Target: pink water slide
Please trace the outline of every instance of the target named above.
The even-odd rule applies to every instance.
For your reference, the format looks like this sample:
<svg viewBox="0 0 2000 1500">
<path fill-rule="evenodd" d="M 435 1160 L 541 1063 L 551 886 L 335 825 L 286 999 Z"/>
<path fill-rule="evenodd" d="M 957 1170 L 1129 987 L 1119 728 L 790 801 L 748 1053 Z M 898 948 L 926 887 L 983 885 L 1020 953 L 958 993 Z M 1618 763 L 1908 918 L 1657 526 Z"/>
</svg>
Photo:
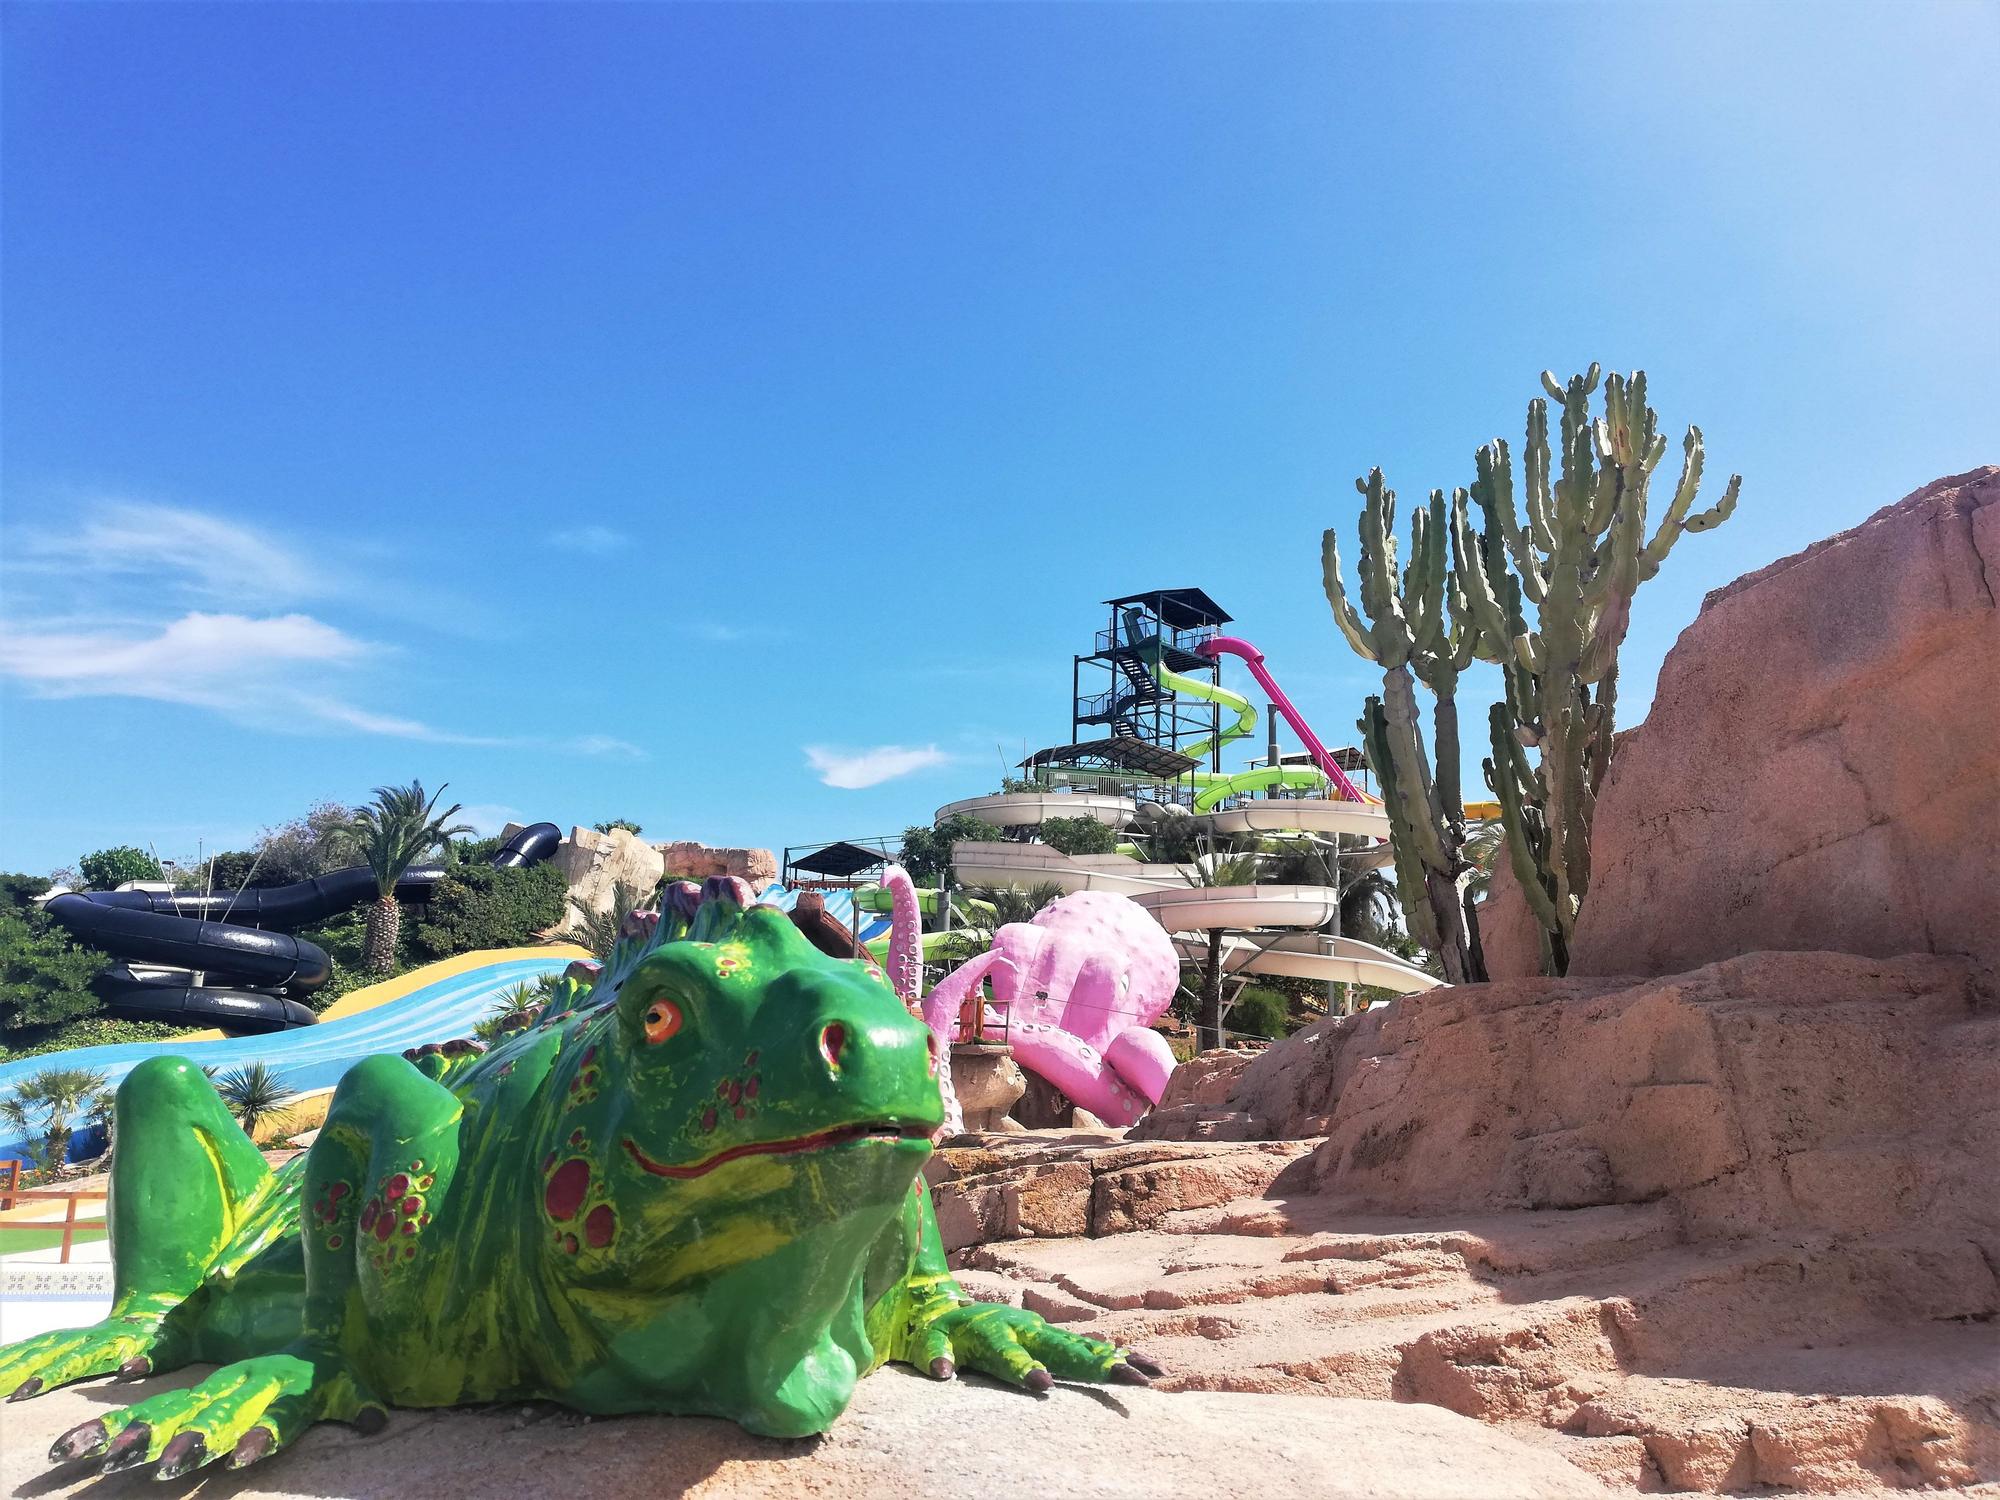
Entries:
<svg viewBox="0 0 2000 1500">
<path fill-rule="evenodd" d="M 1198 654 L 1213 660 L 1225 654 L 1241 658 L 1262 691 L 1298 737 L 1318 768 L 1330 781 L 1343 799 L 1359 802 L 1367 799 L 1344 772 L 1268 671 L 1263 653 L 1250 643 L 1238 637 L 1216 636 L 1195 647 Z"/>
</svg>

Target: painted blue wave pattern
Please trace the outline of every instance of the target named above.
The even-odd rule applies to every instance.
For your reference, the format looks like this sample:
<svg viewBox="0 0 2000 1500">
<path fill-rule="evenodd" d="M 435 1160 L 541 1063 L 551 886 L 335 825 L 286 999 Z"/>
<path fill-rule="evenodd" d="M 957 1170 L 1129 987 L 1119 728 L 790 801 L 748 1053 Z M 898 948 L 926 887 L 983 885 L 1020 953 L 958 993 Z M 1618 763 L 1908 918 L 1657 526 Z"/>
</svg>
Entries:
<svg viewBox="0 0 2000 1500">
<path fill-rule="evenodd" d="M 278 1072 L 289 1087 L 304 1092 L 333 1087 L 349 1067 L 368 1056 L 469 1035 L 473 1024 L 484 1018 L 497 995 L 516 985 L 561 972 L 570 961 L 567 957 L 550 956 L 501 961 L 433 982 L 402 998 L 352 1016 L 289 1032 L 174 1045 L 135 1043 L 85 1048 L 0 1064 L 0 1094 L 46 1067 L 74 1067 L 102 1071 L 114 1088 L 140 1061 L 165 1054 L 184 1057 L 197 1065 L 228 1070 L 261 1061 Z M 21 1155 L 20 1142 L 0 1142 L 0 1159 Z"/>
</svg>

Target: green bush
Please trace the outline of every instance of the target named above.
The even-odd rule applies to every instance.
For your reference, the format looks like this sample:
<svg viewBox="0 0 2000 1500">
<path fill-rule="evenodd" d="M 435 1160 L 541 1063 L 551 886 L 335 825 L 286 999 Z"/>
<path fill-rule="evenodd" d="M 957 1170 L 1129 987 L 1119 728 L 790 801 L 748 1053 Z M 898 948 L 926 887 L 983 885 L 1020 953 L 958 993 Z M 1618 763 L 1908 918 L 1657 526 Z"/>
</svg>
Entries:
<svg viewBox="0 0 2000 1500">
<path fill-rule="evenodd" d="M 120 846 L 92 852 L 79 861 L 79 874 L 86 889 L 105 891 L 111 890 L 128 881 L 160 881 L 165 879 L 164 871 L 158 860 L 144 850 L 131 846 Z"/>
<path fill-rule="evenodd" d="M 22 1044 L 23 1034 L 102 1012 L 102 1001 L 88 988 L 91 977 L 109 961 L 105 954 L 78 944 L 37 910 L 0 909 L 0 1031 L 10 1046 Z"/>
<path fill-rule="evenodd" d="M 1244 988 L 1228 1011 L 1224 1024 L 1227 1031 L 1247 1036 L 1280 1039 L 1289 1034 L 1291 1027 L 1288 1001 L 1286 996 L 1274 990 L 1250 984 Z"/>
<path fill-rule="evenodd" d="M 33 909 L 34 900 L 52 889 L 54 883 L 49 878 L 19 873 L 0 873 L 0 910 Z"/>
<path fill-rule="evenodd" d="M 561 871 L 551 864 L 501 869 L 473 863 L 456 867 L 434 891 L 423 919 L 417 924 L 412 945 L 414 953 L 425 959 L 439 959 L 478 949 L 517 947 L 534 943 L 540 933 L 565 920 L 568 883 Z"/>
<path fill-rule="evenodd" d="M 1004 831 L 997 826 L 967 814 L 955 814 L 931 827 L 911 826 L 904 831 L 899 861 L 917 885 L 942 886 L 950 874 L 951 848 L 960 841 L 997 841 L 1006 838 Z"/>
<path fill-rule="evenodd" d="M 1073 855 L 1110 853 L 1115 851 L 1117 839 L 1112 828 L 1089 817 L 1047 819 L 1039 826 L 1038 833 L 1042 842 L 1066 854 Z"/>
</svg>

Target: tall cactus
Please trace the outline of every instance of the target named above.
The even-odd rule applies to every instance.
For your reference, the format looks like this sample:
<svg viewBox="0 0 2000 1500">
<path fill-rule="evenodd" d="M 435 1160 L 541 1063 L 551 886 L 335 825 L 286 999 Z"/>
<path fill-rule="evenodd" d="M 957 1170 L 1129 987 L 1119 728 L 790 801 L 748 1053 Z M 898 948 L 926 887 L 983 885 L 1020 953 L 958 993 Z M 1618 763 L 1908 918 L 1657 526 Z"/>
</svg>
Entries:
<svg viewBox="0 0 2000 1500">
<path fill-rule="evenodd" d="M 1462 889 L 1464 832 L 1456 694 L 1459 677 L 1482 648 L 1483 637 L 1461 588 L 1462 549 L 1469 530 L 1463 489 L 1448 504 L 1442 491 L 1433 490 L 1427 507 L 1411 513 L 1411 558 L 1399 574 L 1395 534 L 1395 495 L 1377 468 L 1355 484 L 1365 498 L 1360 520 L 1360 613 L 1349 600 L 1334 529 L 1323 533 L 1323 584 L 1337 627 L 1356 652 L 1383 667 L 1384 692 L 1367 700 L 1360 726 L 1366 755 L 1377 773 L 1391 825 L 1398 887 L 1413 936 L 1439 955 L 1449 983 L 1483 978 L 1476 919 Z M 1418 679 L 1431 690 L 1435 775 L 1421 735 L 1414 683 Z"/>
<path fill-rule="evenodd" d="M 1619 657 L 1637 588 L 1654 575 L 1683 532 L 1708 530 L 1727 520 L 1737 502 L 1741 479 L 1733 475 L 1716 506 L 1692 512 L 1705 461 L 1700 429 L 1688 428 L 1679 483 L 1657 529 L 1646 537 L 1648 484 L 1667 447 L 1646 397 L 1645 372 L 1604 379 L 1604 416 L 1593 421 L 1589 402 L 1599 383 L 1599 365 L 1563 384 L 1544 371 L 1543 388 L 1561 406 L 1559 472 L 1552 483 L 1547 400 L 1530 403 L 1524 455 L 1525 509 L 1518 509 L 1509 446 L 1499 439 L 1478 450 L 1473 491 L 1485 525 L 1477 536 L 1461 521 L 1453 536 L 1462 599 L 1476 625 L 1481 654 L 1503 663 L 1507 697 L 1488 715 L 1492 757 L 1484 762 L 1486 777 L 1502 809 L 1510 861 L 1544 934 L 1544 968 L 1566 973 L 1576 919 L 1590 883 L 1590 833 L 1597 798 L 1612 757 Z M 1533 627 L 1527 622 L 1524 601 L 1536 611 Z"/>
</svg>

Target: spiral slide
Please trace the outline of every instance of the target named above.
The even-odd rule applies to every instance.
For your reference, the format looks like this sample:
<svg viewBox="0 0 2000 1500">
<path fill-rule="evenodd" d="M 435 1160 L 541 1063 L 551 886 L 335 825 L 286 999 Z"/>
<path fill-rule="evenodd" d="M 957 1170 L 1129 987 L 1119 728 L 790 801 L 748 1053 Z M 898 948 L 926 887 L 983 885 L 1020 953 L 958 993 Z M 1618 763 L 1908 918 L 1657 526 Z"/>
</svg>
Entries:
<svg viewBox="0 0 2000 1500">
<path fill-rule="evenodd" d="M 114 1016 L 218 1025 L 237 1034 L 262 1033 L 315 1024 L 317 1016 L 297 998 L 321 987 L 332 972 L 328 956 L 312 942 L 264 927 L 293 927 L 321 920 L 374 897 L 377 886 L 370 871 L 360 865 L 285 886 L 211 893 L 130 890 L 61 894 L 46 902 L 46 914 L 78 937 L 122 960 L 100 972 L 93 984 Z M 520 830 L 490 859 L 494 867 L 516 867 L 546 860 L 561 840 L 556 824 L 541 823 Z M 396 886 L 398 900 L 424 900 L 447 873 L 441 866 L 412 866 Z"/>
<path fill-rule="evenodd" d="M 50 1068 L 80 1068 L 104 1073 L 112 1089 L 141 1061 L 166 1054 L 227 1071 L 260 1061 L 278 1073 L 285 1085 L 302 1093 L 332 1088 L 349 1067 L 368 1056 L 466 1036 L 508 989 L 562 972 L 572 960 L 590 956 L 583 948 L 563 944 L 544 947 L 479 951 L 444 960 L 345 996 L 313 1027 L 266 1035 L 117 1044 L 25 1058 L 0 1065 L 0 1097 L 34 1074 Z M 0 1159 L 22 1156 L 21 1143 L 0 1141 Z"/>
</svg>

